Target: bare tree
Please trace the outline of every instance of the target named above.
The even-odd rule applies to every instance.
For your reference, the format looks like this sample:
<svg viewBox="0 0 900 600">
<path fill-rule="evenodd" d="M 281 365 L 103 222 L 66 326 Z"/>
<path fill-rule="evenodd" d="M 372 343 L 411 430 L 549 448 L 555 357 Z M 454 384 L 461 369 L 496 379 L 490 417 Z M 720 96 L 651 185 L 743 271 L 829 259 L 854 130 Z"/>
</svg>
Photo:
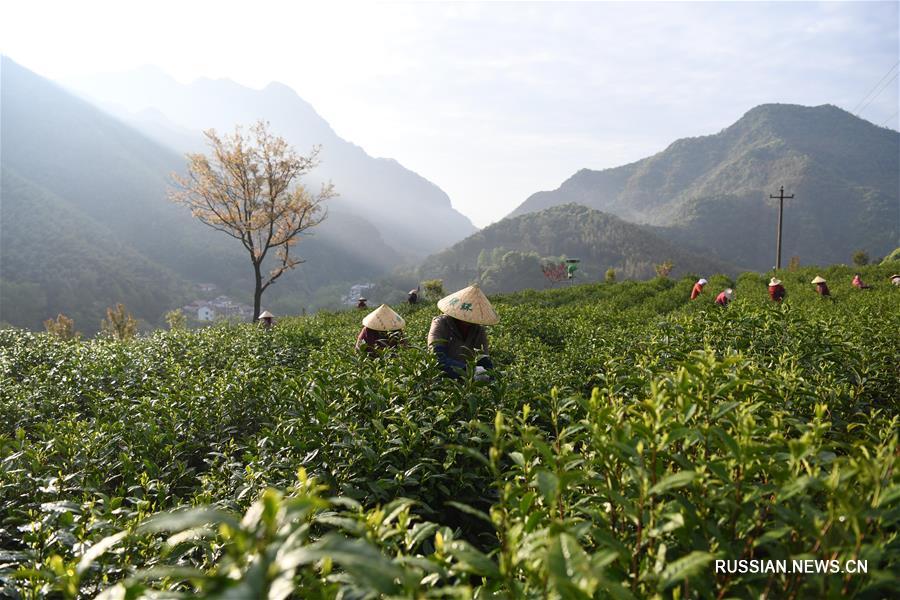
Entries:
<svg viewBox="0 0 900 600">
<path fill-rule="evenodd" d="M 668 278 L 674 266 L 673 262 L 671 260 L 667 260 L 662 263 L 655 266 L 655 269 L 658 277 L 664 278 Z"/>
<path fill-rule="evenodd" d="M 47 319 L 44 323 L 46 329 L 50 334 L 54 335 L 63 340 L 68 341 L 76 341 L 81 337 L 81 333 L 76 331 L 74 325 L 74 321 L 63 314 L 59 313 L 57 319 Z"/>
<path fill-rule="evenodd" d="M 255 274 L 254 319 L 260 314 L 262 293 L 284 273 L 305 261 L 290 254 L 301 233 L 321 223 L 327 215 L 323 202 L 336 195 L 331 184 L 323 184 L 318 194 L 312 194 L 299 181 L 318 165 L 319 147 L 314 147 L 308 156 L 299 155 L 284 139 L 269 132 L 268 122 L 258 121 L 246 137 L 238 126 L 234 134 L 221 137 L 212 129 L 204 132 L 211 149 L 211 155 L 188 154 L 188 176 L 172 175 L 178 188 L 169 193 L 171 199 L 190 208 L 193 215 L 203 223 L 240 241 L 249 254 Z M 263 273 L 263 264 L 271 249 L 277 258 L 274 267 L 267 273 Z"/>
<path fill-rule="evenodd" d="M 109 307 L 106 309 L 107 319 L 101 319 L 101 332 L 110 337 L 122 341 L 128 340 L 134 338 L 137 333 L 138 322 L 127 310 L 122 303 L 117 303 L 115 308 Z"/>
</svg>

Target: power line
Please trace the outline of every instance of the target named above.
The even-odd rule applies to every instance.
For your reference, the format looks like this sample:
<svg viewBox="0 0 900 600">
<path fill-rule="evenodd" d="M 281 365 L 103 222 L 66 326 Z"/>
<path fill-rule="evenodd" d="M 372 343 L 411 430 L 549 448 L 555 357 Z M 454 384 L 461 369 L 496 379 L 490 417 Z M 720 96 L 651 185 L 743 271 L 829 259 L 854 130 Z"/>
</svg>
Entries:
<svg viewBox="0 0 900 600">
<path fill-rule="evenodd" d="M 866 101 L 871 93 L 877 88 L 881 85 L 881 84 L 900 63 L 899 59 L 883 76 L 866 94 L 862 99 L 851 112 L 856 113 L 858 108 Z"/>
<path fill-rule="evenodd" d="M 896 72 L 893 77 L 868 101 L 863 107 L 861 107 L 857 113 L 857 116 L 875 100 L 884 90 L 888 88 L 893 81 L 897 79 L 900 74 L 899 70 L 897 74 Z"/>
<path fill-rule="evenodd" d="M 866 94 L 851 112 L 858 116 L 860 111 L 865 108 L 864 103 L 867 107 L 866 101 L 869 97 L 895 69 L 900 64 L 900 60 L 898 60 L 870 90 Z M 880 94 L 883 89 L 874 96 L 876 97 Z M 896 73 L 892 80 L 897 77 Z"/>
<path fill-rule="evenodd" d="M 784 193 L 784 187 L 782 185 L 778 196 L 770 195 L 770 199 L 779 199 L 779 213 L 777 227 L 776 256 L 776 262 L 775 269 L 780 271 L 781 267 L 782 232 L 783 206 L 783 201 L 786 199 L 794 199 L 794 194 L 787 196 Z"/>
<path fill-rule="evenodd" d="M 900 109 L 892 115 L 882 123 L 881 122 L 880 126 L 884 126 L 900 113 Z"/>
</svg>

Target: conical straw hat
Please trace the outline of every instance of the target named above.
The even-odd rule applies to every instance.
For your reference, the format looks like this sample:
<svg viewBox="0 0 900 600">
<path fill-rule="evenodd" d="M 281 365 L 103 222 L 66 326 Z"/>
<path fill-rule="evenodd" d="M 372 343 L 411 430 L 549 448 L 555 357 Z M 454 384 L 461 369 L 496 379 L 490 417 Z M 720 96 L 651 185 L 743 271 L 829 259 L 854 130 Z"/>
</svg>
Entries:
<svg viewBox="0 0 900 600">
<path fill-rule="evenodd" d="M 453 293 L 445 297 L 438 302 L 438 308 L 445 314 L 466 322 L 482 325 L 493 325 L 499 322 L 499 317 L 487 298 L 476 283 L 468 287 Z"/>
<path fill-rule="evenodd" d="M 776 286 L 782 284 L 781 280 L 778 279 L 774 277 L 772 277 L 769 284 L 770 287 Z"/>
<path fill-rule="evenodd" d="M 258 319 L 269 318 L 274 318 L 273 314 L 266 310 L 267 311 L 263 311 L 259 316 Z"/>
<path fill-rule="evenodd" d="M 705 278 L 702 278 L 698 280 L 697 283 L 703 286 L 704 286 L 709 283 L 708 282 Z"/>
<path fill-rule="evenodd" d="M 367 328 L 379 331 L 393 331 L 405 328 L 405 320 L 397 313 L 385 304 L 383 304 L 370 313 L 362 320 L 362 324 Z"/>
<path fill-rule="evenodd" d="M 822 283 L 826 283 L 826 280 L 820 276 L 817 275 L 812 281 L 811 283 L 815 284 Z"/>
<path fill-rule="evenodd" d="M 724 290 L 725 297 L 729 299 L 729 300 L 733 299 L 733 294 L 734 296 L 733 290 L 730 288 Z"/>
</svg>

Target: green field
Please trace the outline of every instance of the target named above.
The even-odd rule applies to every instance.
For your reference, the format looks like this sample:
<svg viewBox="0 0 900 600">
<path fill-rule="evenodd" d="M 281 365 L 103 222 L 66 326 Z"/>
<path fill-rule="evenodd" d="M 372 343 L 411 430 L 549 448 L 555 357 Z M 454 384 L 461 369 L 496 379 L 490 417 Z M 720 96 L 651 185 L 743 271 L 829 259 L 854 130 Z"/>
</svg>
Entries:
<svg viewBox="0 0 900 600">
<path fill-rule="evenodd" d="M 588 285 L 494 297 L 502 322 L 489 332 L 499 377 L 490 383 L 445 380 L 423 344 L 435 305 L 402 306 L 412 347 L 378 360 L 363 359 L 352 350 L 362 313 L 348 312 L 284 320 L 269 332 L 245 325 L 158 333 L 131 341 L 66 342 L 22 331 L 0 330 L 0 598 L 160 598 L 651 598 L 884 598 L 900 589 L 900 476 L 898 446 L 900 403 L 900 290 L 885 282 L 891 267 L 871 266 L 861 270 L 875 290 L 852 290 L 847 267 L 825 268 L 834 299 L 824 301 L 813 294 L 812 269 L 783 274 L 789 297 L 781 307 L 768 302 L 763 275 L 745 274 L 735 283 L 736 301 L 725 309 L 713 305 L 713 295 L 732 282 L 716 276 L 699 301 L 687 302 L 692 279 Z M 713 569 L 716 559 L 866 560 L 867 574 L 717 573 Z"/>
</svg>

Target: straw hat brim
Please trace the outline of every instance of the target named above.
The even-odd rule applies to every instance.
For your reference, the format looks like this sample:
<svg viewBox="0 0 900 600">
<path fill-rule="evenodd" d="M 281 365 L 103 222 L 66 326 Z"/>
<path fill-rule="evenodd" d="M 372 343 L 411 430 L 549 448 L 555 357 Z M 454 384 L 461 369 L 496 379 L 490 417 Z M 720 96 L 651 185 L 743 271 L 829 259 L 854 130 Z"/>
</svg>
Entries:
<svg viewBox="0 0 900 600">
<path fill-rule="evenodd" d="M 774 278 L 770 281 L 769 285 L 770 287 L 779 285 L 782 283 L 781 280 L 775 279 Z"/>
<path fill-rule="evenodd" d="M 465 322 L 481 325 L 493 325 L 499 323 L 499 317 L 487 298 L 477 284 L 468 287 L 453 293 L 445 297 L 438 302 L 438 308 L 445 314 Z"/>
<path fill-rule="evenodd" d="M 811 283 L 816 284 L 822 283 L 826 283 L 826 280 L 820 276 L 816 276 L 812 281 Z"/>
<path fill-rule="evenodd" d="M 404 319 L 398 314 L 385 304 L 383 304 L 362 319 L 362 324 L 369 329 L 380 331 L 394 331 L 403 329 L 406 324 Z"/>
<path fill-rule="evenodd" d="M 274 318 L 274 315 L 268 311 L 264 311 L 259 315 L 258 319 L 269 318 Z"/>
</svg>

